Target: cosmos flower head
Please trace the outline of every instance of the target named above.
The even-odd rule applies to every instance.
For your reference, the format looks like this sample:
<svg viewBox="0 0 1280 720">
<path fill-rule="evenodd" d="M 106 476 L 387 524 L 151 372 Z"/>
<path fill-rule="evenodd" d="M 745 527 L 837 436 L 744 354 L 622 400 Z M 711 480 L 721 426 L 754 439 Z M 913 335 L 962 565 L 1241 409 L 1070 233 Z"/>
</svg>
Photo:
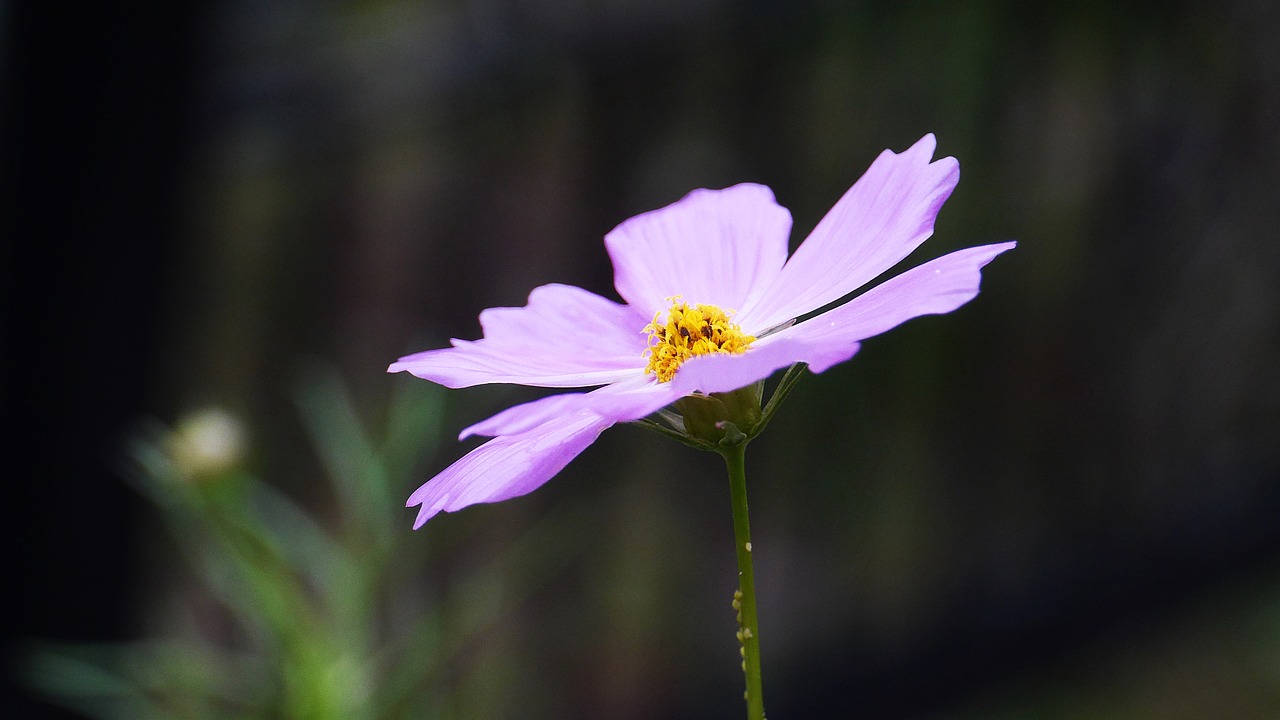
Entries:
<svg viewBox="0 0 1280 720">
<path fill-rule="evenodd" d="M 614 423 L 640 420 L 686 397 L 730 392 L 758 383 L 778 370 L 802 362 L 817 374 L 854 356 L 862 341 L 920 315 L 948 313 L 977 296 L 983 266 L 1016 244 L 1012 241 L 963 249 L 919 265 L 837 304 L 901 261 L 933 234 L 935 216 L 958 182 L 959 166 L 953 157 L 932 160 L 936 139 L 928 134 L 899 155 L 885 150 L 788 258 L 791 217 L 766 186 L 746 183 L 719 190 L 698 189 L 672 204 L 627 220 L 604 237 L 622 304 L 575 286 L 552 284 L 533 289 L 524 308 L 491 308 L 480 313 L 483 338 L 403 357 L 389 367 L 452 388 L 500 382 L 551 388 L 595 388 L 584 392 L 564 392 L 512 407 L 462 431 L 460 439 L 475 435 L 492 437 L 413 492 L 406 506 L 419 507 L 415 529 L 437 513 L 523 495 L 546 483 Z"/>
</svg>

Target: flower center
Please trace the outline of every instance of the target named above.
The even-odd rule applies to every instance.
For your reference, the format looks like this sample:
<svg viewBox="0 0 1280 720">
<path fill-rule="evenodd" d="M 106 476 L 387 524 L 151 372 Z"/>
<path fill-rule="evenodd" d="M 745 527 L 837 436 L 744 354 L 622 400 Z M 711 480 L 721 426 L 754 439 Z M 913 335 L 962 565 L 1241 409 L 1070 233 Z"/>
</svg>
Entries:
<svg viewBox="0 0 1280 720">
<path fill-rule="evenodd" d="M 755 338 L 743 333 L 738 325 L 729 321 L 729 313 L 716 306 L 699 304 L 691 307 L 675 298 L 668 298 L 673 304 L 668 311 L 665 323 L 660 323 L 661 312 L 655 314 L 654 319 L 643 330 L 648 336 L 648 362 L 644 372 L 655 375 L 660 382 L 669 382 L 683 362 L 693 357 L 715 353 L 738 354 L 744 353 Z"/>
</svg>

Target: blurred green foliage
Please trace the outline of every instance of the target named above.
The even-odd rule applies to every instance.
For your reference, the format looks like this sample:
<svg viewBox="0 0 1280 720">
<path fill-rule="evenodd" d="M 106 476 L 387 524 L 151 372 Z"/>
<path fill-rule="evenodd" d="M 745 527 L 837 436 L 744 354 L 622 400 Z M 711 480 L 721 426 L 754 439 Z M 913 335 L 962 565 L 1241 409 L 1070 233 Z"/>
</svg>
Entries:
<svg viewBox="0 0 1280 720">
<path fill-rule="evenodd" d="M 377 432 L 362 422 L 336 372 L 317 363 L 296 384 L 296 404 L 324 474 L 308 489 L 309 501 L 300 504 L 248 470 L 244 425 L 224 411 L 210 410 L 187 417 L 174 430 L 156 424 L 138 433 L 131 446 L 133 484 L 156 505 L 178 553 L 170 559 L 185 567 L 184 579 L 154 588 L 147 600 L 152 612 L 170 618 L 170 626 L 157 638 L 118 645 L 43 647 L 30 660 L 25 672 L 30 683 L 91 717 L 136 720 L 212 718 L 304 718 L 318 720 L 384 720 L 457 716 L 458 706 L 469 707 L 446 679 L 466 685 L 467 663 L 458 660 L 479 637 L 532 590 L 544 584 L 575 553 L 553 521 L 537 525 L 436 591 L 423 578 L 440 559 L 439 547 L 408 531 L 397 486 L 438 445 L 442 393 L 425 384 L 403 385 L 390 403 L 386 425 Z M 174 577 L 173 567 L 160 569 L 158 577 Z"/>
</svg>

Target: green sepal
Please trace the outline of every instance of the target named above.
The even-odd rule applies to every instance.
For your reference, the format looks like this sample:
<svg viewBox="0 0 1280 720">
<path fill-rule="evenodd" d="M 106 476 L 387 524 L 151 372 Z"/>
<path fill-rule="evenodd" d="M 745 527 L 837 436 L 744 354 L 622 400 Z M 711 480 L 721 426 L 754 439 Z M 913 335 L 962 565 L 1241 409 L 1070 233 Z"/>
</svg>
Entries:
<svg viewBox="0 0 1280 720">
<path fill-rule="evenodd" d="M 633 421 L 633 423 L 699 450 L 721 452 L 725 449 L 742 445 L 762 433 L 784 400 L 807 369 L 806 363 L 796 363 L 787 370 L 762 409 L 763 381 L 726 393 L 696 394 L 683 397 L 667 408 L 659 411 L 649 418 Z"/>
<path fill-rule="evenodd" d="M 690 436 L 714 445 L 726 443 L 738 444 L 752 437 L 761 420 L 761 408 L 763 389 L 763 380 L 731 392 L 703 395 L 699 394 L 682 397 L 674 403 L 682 416 L 685 432 Z"/>
</svg>

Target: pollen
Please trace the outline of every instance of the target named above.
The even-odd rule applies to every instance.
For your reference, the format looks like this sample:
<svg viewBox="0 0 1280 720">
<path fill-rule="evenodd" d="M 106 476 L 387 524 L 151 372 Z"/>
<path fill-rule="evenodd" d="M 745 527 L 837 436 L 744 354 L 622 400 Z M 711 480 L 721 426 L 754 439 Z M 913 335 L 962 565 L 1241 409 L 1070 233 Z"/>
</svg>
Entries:
<svg viewBox="0 0 1280 720">
<path fill-rule="evenodd" d="M 742 354 L 756 338 L 743 333 L 738 325 L 730 321 L 731 313 L 713 305 L 698 304 L 691 306 L 686 303 L 678 302 L 679 298 L 668 298 L 672 303 L 664 322 L 660 311 L 643 331 L 648 337 L 646 373 L 655 375 L 660 382 L 669 382 L 683 363 L 693 357 L 715 353 L 726 354 Z"/>
</svg>

